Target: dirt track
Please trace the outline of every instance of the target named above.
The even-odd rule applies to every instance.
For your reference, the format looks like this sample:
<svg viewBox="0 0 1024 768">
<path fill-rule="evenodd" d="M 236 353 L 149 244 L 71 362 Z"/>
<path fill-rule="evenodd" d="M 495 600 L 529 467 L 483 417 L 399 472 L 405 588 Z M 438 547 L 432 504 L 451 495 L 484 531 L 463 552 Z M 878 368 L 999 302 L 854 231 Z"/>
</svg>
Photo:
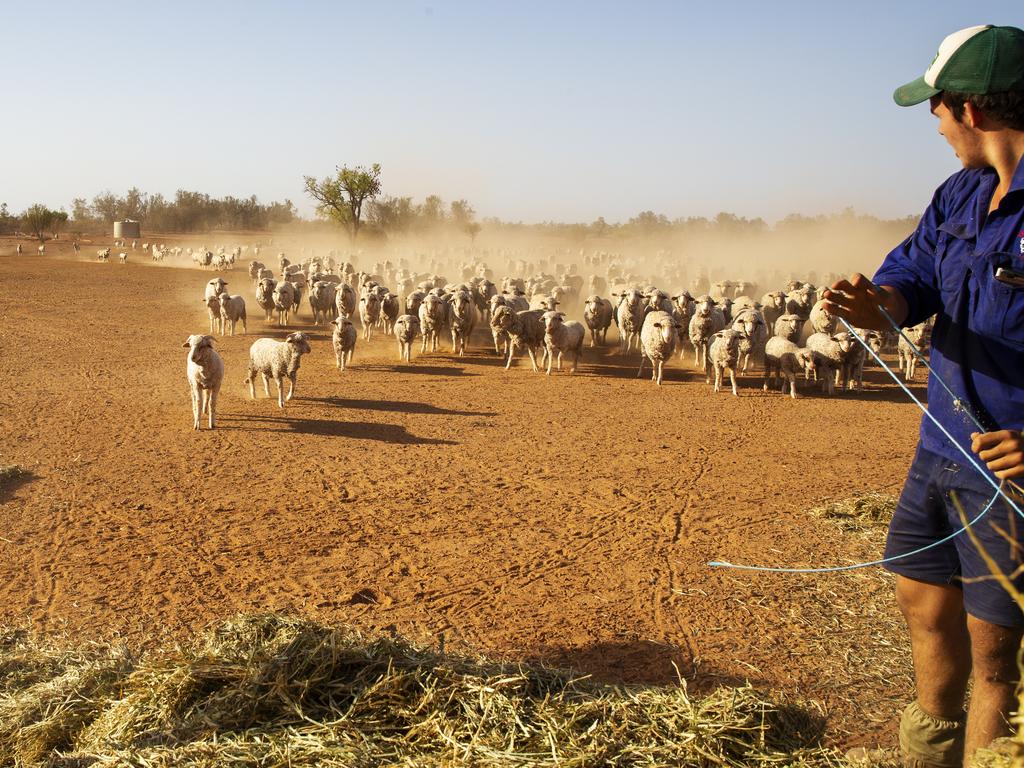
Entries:
<svg viewBox="0 0 1024 768">
<path fill-rule="evenodd" d="M 358 344 L 352 369 L 337 372 L 327 333 L 318 329 L 299 375 L 296 399 L 282 412 L 274 399 L 249 400 L 242 383 L 248 347 L 257 335 L 284 336 L 264 323 L 242 269 L 227 277 L 249 306 L 249 334 L 220 341 L 227 369 L 216 431 L 193 433 L 184 372 L 185 336 L 208 329 L 201 288 L 211 274 L 193 269 L 77 262 L 32 256 L 0 258 L 8 294 L 0 301 L 1 463 L 19 463 L 32 473 L 0 498 L 0 621 L 93 637 L 120 634 L 145 643 L 163 634 L 182 635 L 233 612 L 290 609 L 376 631 L 383 630 L 508 658 L 527 658 L 576 667 L 601 679 L 669 683 L 680 672 L 694 689 L 746 680 L 823 701 L 833 733 L 847 741 L 875 740 L 910 695 L 904 639 L 876 616 L 895 617 L 888 578 L 875 572 L 811 578 L 709 570 L 708 560 L 778 564 L 832 564 L 874 557 L 878 542 L 848 535 L 805 512 L 814 502 L 863 490 L 898 490 L 916 442 L 918 412 L 872 368 L 865 393 L 793 401 L 743 380 L 740 399 L 713 394 L 688 364 L 672 363 L 662 387 L 635 378 L 636 363 L 604 350 L 586 352 L 580 376 L 533 374 L 526 359 L 506 373 L 478 336 L 467 358 L 415 354 L 412 365 L 399 365 L 393 338 Z M 902 666 L 895 678 L 876 661 L 883 656 Z M 296 326 L 311 331 L 307 304 Z"/>
</svg>

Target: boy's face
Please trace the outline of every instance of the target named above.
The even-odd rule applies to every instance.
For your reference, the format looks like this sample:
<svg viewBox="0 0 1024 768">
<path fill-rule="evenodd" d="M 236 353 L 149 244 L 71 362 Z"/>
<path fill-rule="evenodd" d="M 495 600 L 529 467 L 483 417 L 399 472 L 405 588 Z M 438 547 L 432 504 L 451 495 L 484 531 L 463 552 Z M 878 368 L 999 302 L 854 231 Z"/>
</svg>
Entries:
<svg viewBox="0 0 1024 768">
<path fill-rule="evenodd" d="M 952 112 L 941 100 L 941 95 L 932 96 L 930 101 L 931 111 L 939 120 L 938 132 L 944 136 L 965 168 L 983 168 L 988 166 L 981 143 L 981 131 L 973 126 L 969 111 L 965 111 L 962 122 L 957 121 Z"/>
</svg>

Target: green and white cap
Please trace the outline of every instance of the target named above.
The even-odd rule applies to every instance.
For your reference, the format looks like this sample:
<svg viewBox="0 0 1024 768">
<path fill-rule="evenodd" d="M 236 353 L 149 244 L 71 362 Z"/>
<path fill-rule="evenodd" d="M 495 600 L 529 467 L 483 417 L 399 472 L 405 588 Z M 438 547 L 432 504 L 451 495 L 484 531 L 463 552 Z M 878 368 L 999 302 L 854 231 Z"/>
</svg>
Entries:
<svg viewBox="0 0 1024 768">
<path fill-rule="evenodd" d="M 899 106 L 911 106 L 925 101 L 944 90 L 973 94 L 984 94 L 1024 89 L 1024 30 L 1015 27 L 983 25 L 966 28 L 947 36 L 942 42 L 934 59 L 923 76 L 896 89 L 892 96 Z"/>
</svg>

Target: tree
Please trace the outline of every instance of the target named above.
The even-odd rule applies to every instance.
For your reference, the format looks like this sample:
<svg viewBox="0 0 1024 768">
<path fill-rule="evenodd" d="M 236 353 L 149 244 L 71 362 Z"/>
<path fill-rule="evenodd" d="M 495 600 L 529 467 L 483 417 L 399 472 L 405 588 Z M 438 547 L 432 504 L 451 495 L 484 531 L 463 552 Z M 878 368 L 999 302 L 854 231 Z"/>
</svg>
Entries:
<svg viewBox="0 0 1024 768">
<path fill-rule="evenodd" d="M 90 221 L 94 218 L 88 202 L 85 198 L 74 198 L 72 201 L 72 210 L 71 217 L 75 222 L 79 224 Z"/>
<path fill-rule="evenodd" d="M 118 200 L 114 194 L 109 191 L 98 194 L 93 198 L 92 209 L 97 217 L 107 224 L 112 224 L 118 217 Z"/>
<path fill-rule="evenodd" d="M 317 213 L 342 225 L 350 228 L 353 239 L 357 238 L 362 222 L 362 212 L 364 203 L 378 195 L 381 190 L 380 174 L 382 169 L 379 164 L 373 164 L 369 169 L 359 166 L 352 168 L 345 166 L 339 168 L 335 177 L 327 177 L 318 182 L 316 178 L 311 176 L 304 176 L 305 192 L 318 202 Z"/>
<path fill-rule="evenodd" d="M 463 227 L 463 231 L 470 236 L 471 242 L 475 242 L 475 237 L 478 235 L 482 228 L 480 224 L 476 222 L 468 222 Z"/>
<path fill-rule="evenodd" d="M 464 199 L 460 199 L 452 202 L 450 205 L 450 212 L 452 221 L 459 227 L 464 229 L 466 225 L 473 221 L 475 215 L 475 211 L 471 205 Z"/>
<path fill-rule="evenodd" d="M 419 209 L 419 216 L 424 228 L 429 228 L 434 227 L 442 223 L 445 219 L 443 199 L 436 195 L 431 195 L 425 198 L 424 202 Z"/>
<path fill-rule="evenodd" d="M 59 215 L 59 212 L 48 209 L 45 205 L 39 204 L 35 204 L 27 209 L 21 216 L 22 226 L 41 242 L 45 242 L 45 230 L 50 227 L 55 217 Z"/>
<path fill-rule="evenodd" d="M 63 209 L 59 211 L 50 211 L 53 215 L 51 223 L 51 228 L 55 239 L 57 239 L 62 228 L 67 222 L 69 218 L 69 214 Z"/>
</svg>

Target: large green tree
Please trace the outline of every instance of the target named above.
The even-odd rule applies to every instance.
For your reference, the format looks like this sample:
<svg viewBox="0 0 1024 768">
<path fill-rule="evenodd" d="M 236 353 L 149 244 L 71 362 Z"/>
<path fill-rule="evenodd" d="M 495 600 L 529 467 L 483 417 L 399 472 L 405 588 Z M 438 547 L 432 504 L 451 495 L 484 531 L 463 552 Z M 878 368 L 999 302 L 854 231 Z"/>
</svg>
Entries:
<svg viewBox="0 0 1024 768">
<path fill-rule="evenodd" d="M 22 227 L 41 242 L 45 241 L 45 231 L 51 227 L 56 218 L 60 216 L 60 212 L 48 209 L 44 204 L 36 204 L 31 206 L 22 213 L 21 217 Z"/>
<path fill-rule="evenodd" d="M 304 176 L 305 190 L 317 203 L 317 213 L 349 228 L 353 238 L 357 238 L 362 222 L 363 207 L 365 202 L 377 196 L 381 190 L 381 168 L 379 164 L 374 164 L 368 168 L 358 166 L 351 168 L 344 166 L 338 169 L 336 175 L 319 180 L 311 176 Z"/>
</svg>

